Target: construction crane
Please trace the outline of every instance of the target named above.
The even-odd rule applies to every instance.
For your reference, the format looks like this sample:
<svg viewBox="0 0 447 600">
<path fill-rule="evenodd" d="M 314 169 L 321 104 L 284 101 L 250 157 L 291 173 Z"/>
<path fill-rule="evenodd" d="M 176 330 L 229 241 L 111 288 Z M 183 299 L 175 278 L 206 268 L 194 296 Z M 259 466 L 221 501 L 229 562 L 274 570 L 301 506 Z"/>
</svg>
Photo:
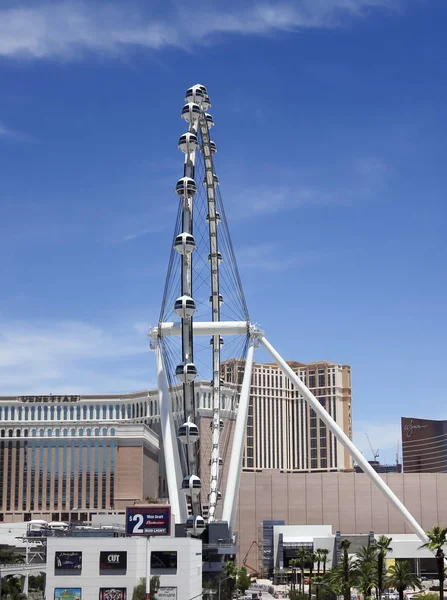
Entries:
<svg viewBox="0 0 447 600">
<path fill-rule="evenodd" d="M 246 554 L 243 559 L 242 564 L 242 565 L 253 572 L 249 573 L 250 577 L 255 578 L 259 577 L 258 576 L 258 571 L 253 567 L 247 564 L 247 559 L 250 552 L 253 546 L 255 545 L 259 548 L 258 544 L 256 540 L 254 540 L 251 544 Z"/>
<path fill-rule="evenodd" d="M 373 460 L 376 462 L 379 456 L 379 449 L 374 450 L 370 439 L 367 433 L 365 432 L 371 451 L 373 455 Z"/>
</svg>

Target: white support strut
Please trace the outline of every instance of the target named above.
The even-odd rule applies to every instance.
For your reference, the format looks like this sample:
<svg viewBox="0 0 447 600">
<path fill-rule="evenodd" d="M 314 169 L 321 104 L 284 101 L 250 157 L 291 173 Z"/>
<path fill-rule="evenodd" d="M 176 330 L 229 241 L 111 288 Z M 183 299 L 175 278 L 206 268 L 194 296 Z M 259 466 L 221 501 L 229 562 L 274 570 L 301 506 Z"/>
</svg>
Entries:
<svg viewBox="0 0 447 600">
<path fill-rule="evenodd" d="M 262 335 L 259 340 L 276 361 L 282 371 L 290 380 L 300 392 L 307 403 L 332 432 L 338 440 L 361 467 L 371 481 L 382 493 L 385 497 L 397 510 L 407 523 L 414 531 L 423 543 L 428 541 L 425 531 L 414 518 L 405 506 L 368 462 L 362 454 L 345 433 L 319 402 L 318 400 L 306 386 L 281 356 Z"/>
<path fill-rule="evenodd" d="M 172 404 L 167 381 L 164 369 L 160 346 L 157 344 L 155 349 L 156 359 L 157 377 L 160 412 L 160 420 L 163 443 L 166 472 L 169 498 L 175 523 L 180 523 L 185 522 L 187 515 L 187 508 L 185 498 L 181 490 L 182 477 L 180 465 L 180 458 L 178 449 L 177 438 L 172 412 Z"/>
<path fill-rule="evenodd" d="M 243 380 L 240 395 L 234 436 L 230 463 L 223 509 L 222 520 L 228 522 L 230 529 L 234 532 L 240 484 L 245 437 L 249 408 L 250 395 L 254 352 L 254 340 L 252 339 L 248 349 Z"/>
<path fill-rule="evenodd" d="M 246 321 L 229 321 L 207 322 L 195 321 L 193 324 L 193 335 L 198 336 L 229 335 L 247 335 L 250 331 L 250 323 Z M 178 337 L 182 335 L 181 323 L 177 322 L 163 322 L 151 329 L 150 338 L 167 337 Z"/>
</svg>

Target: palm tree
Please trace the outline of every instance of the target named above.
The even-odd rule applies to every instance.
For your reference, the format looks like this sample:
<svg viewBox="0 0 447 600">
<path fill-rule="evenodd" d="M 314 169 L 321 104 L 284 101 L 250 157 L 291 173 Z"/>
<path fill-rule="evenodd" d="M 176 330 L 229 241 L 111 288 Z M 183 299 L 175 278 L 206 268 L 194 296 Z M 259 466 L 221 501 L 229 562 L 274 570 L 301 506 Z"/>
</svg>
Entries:
<svg viewBox="0 0 447 600">
<path fill-rule="evenodd" d="M 404 592 L 409 586 L 414 590 L 417 588 L 421 589 L 421 581 L 412 571 L 410 564 L 405 561 L 400 561 L 392 565 L 389 570 L 388 583 L 398 591 L 399 595 L 399 600 L 404 600 Z"/>
<path fill-rule="evenodd" d="M 321 549 L 319 550 L 321 557 L 321 562 L 323 565 L 323 578 L 326 574 L 326 567 L 328 560 L 329 550 L 327 549 Z"/>
<path fill-rule="evenodd" d="M 292 588 L 295 589 L 296 585 L 296 579 L 297 579 L 296 575 L 297 569 L 300 565 L 299 560 L 295 558 L 296 559 L 292 559 L 289 561 L 289 565 L 292 569 Z"/>
<path fill-rule="evenodd" d="M 362 546 L 360 550 L 356 556 L 357 561 L 364 563 L 376 563 L 377 551 L 376 546 L 367 544 L 369 545 Z"/>
<path fill-rule="evenodd" d="M 385 562 L 387 553 L 393 551 L 390 545 L 393 539 L 382 534 L 375 542 L 375 546 L 377 550 L 377 585 L 378 599 L 381 600 L 384 587 L 384 583 L 386 572 L 386 564 Z"/>
<path fill-rule="evenodd" d="M 309 551 L 306 547 L 301 547 L 296 551 L 296 555 L 301 573 L 301 591 L 304 596 L 304 573 L 306 565 L 309 560 Z"/>
<path fill-rule="evenodd" d="M 317 555 L 313 552 L 309 552 L 308 555 L 308 559 L 310 564 L 309 571 L 309 583 L 308 594 L 309 600 L 311 600 L 312 596 L 312 580 L 314 564 L 317 559 Z"/>
<path fill-rule="evenodd" d="M 357 560 L 355 568 L 355 586 L 363 595 L 365 599 L 371 597 L 373 587 L 377 585 L 377 571 L 376 562 Z"/>
<path fill-rule="evenodd" d="M 343 596 L 343 600 L 350 600 L 351 596 L 351 588 L 355 583 L 355 569 L 356 563 L 348 554 L 348 550 L 350 546 L 350 541 L 346 539 L 341 541 L 340 546 L 342 553 L 341 559 L 339 561 L 327 574 L 323 579 L 323 589 L 337 596 Z"/>
<path fill-rule="evenodd" d="M 426 532 L 428 541 L 420 547 L 423 548 L 427 548 L 432 551 L 435 552 L 439 583 L 439 594 L 440 600 L 443 600 L 444 596 L 444 582 L 445 578 L 444 563 L 445 556 L 443 546 L 447 544 L 447 528 L 437 525 Z"/>
<path fill-rule="evenodd" d="M 315 554 L 317 565 L 316 591 L 316 599 L 319 600 L 319 595 L 321 580 L 320 573 L 321 573 L 320 569 L 322 561 L 326 559 L 323 553 L 324 549 L 316 549 Z"/>
<path fill-rule="evenodd" d="M 340 548 L 342 551 L 342 556 L 341 567 L 342 571 L 343 591 L 343 596 L 344 600 L 351 600 L 351 583 L 350 566 L 350 562 L 348 554 L 348 550 L 351 544 L 351 542 L 347 539 L 343 539 L 340 544 Z"/>
</svg>

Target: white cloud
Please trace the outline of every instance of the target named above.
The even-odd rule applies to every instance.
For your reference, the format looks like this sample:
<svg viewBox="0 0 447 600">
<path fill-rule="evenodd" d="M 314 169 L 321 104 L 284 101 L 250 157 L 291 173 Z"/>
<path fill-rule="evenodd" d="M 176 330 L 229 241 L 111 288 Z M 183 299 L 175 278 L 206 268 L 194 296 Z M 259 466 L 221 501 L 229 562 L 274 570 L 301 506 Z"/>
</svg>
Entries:
<svg viewBox="0 0 447 600">
<path fill-rule="evenodd" d="M 32 138 L 20 132 L 14 130 L 8 127 L 0 121 L 0 138 L 3 137 L 12 139 L 18 141 L 32 141 Z M 0 19 L 1 17 L 1 10 L 0 12 Z M 0 27 L 1 30 L 1 24 Z"/>
<path fill-rule="evenodd" d="M 133 391 L 153 386 L 150 380 L 150 358 L 148 352 L 149 346 L 147 338 L 131 326 L 125 330 L 114 327 L 101 328 L 81 322 L 63 322 L 37 325 L 20 322 L 7 322 L 1 324 L 0 343 L 0 395 L 8 394 L 47 393 L 99 393 Z"/>
<path fill-rule="evenodd" d="M 277 32 L 294 32 L 302 29 L 336 27 L 341 26 L 347 17 L 359 18 L 367 15 L 369 10 L 380 7 L 394 8 L 400 0 L 303 0 L 294 2 L 272 0 L 260 3 L 253 0 L 242 2 L 211 3 L 207 0 L 197 0 L 192 8 L 181 3 L 164 3 L 165 11 L 162 15 L 156 2 L 147 2 L 145 10 L 140 3 L 120 3 L 54 2 L 48 1 L 39 5 L 29 1 L 0 10 L 0 56 L 11 57 L 72 59 L 85 52 L 108 54 L 120 53 L 126 47 L 143 48 L 157 50 L 167 47 L 190 48 L 199 44 L 210 44 L 215 36 L 229 34 L 267 35 Z"/>
</svg>

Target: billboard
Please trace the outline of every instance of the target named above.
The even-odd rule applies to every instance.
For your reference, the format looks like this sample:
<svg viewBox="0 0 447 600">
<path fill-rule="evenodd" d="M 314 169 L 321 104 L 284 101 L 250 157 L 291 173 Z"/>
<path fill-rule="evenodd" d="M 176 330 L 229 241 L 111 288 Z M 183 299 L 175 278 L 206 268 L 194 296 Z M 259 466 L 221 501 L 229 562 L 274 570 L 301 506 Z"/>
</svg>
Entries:
<svg viewBox="0 0 447 600">
<path fill-rule="evenodd" d="M 122 571 L 127 569 L 127 551 L 100 551 L 100 570 L 118 570 Z"/>
<path fill-rule="evenodd" d="M 134 506 L 126 508 L 126 535 L 155 536 L 161 536 L 170 535 L 171 515 L 171 507 L 167 505 L 154 505 L 150 506 Z"/>
<path fill-rule="evenodd" d="M 160 587 L 158 590 L 157 599 L 160 600 L 177 600 L 177 587 Z"/>
<path fill-rule="evenodd" d="M 127 594 L 127 588 L 113 588 L 110 587 L 106 588 L 100 588 L 99 593 L 99 600 L 126 600 Z"/>
<path fill-rule="evenodd" d="M 82 592 L 81 588 L 55 588 L 54 593 L 54 600 L 81 600 L 82 596 Z"/>
<path fill-rule="evenodd" d="M 164 570 L 177 570 L 177 551 L 151 551 L 150 560 L 151 570 L 157 571 Z"/>
<path fill-rule="evenodd" d="M 55 551 L 55 572 L 60 571 L 81 571 L 82 567 L 82 551 Z"/>
</svg>

